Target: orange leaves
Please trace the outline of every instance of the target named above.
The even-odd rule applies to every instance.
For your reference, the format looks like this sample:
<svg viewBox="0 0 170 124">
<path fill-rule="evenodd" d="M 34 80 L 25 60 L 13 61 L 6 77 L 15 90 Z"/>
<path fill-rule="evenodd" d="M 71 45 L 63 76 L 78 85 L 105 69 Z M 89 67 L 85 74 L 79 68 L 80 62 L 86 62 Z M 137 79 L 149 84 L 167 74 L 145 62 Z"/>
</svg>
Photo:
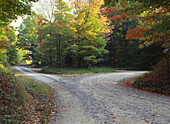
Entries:
<svg viewBox="0 0 170 124">
<path fill-rule="evenodd" d="M 115 14 L 118 10 L 114 7 L 110 8 L 106 8 L 104 11 L 103 9 L 103 14 Z"/>
<path fill-rule="evenodd" d="M 142 36 L 145 31 L 149 29 L 147 28 L 136 27 L 136 29 L 135 27 L 132 31 L 131 29 L 127 32 L 126 39 L 136 39 Z"/>
<path fill-rule="evenodd" d="M 133 19 L 136 19 L 136 16 L 133 15 Z"/>
<path fill-rule="evenodd" d="M 117 16 L 109 17 L 107 18 L 112 21 L 116 21 L 116 23 L 119 19 L 120 20 L 119 23 L 121 21 L 122 24 L 125 20 L 123 19 L 127 19 L 127 15 L 123 13 L 123 14 Z"/>
<path fill-rule="evenodd" d="M 123 19 L 118 22 L 121 24 L 125 21 Z"/>
<path fill-rule="evenodd" d="M 63 25 L 60 24 L 56 22 L 54 24 L 61 29 L 63 29 Z"/>
</svg>

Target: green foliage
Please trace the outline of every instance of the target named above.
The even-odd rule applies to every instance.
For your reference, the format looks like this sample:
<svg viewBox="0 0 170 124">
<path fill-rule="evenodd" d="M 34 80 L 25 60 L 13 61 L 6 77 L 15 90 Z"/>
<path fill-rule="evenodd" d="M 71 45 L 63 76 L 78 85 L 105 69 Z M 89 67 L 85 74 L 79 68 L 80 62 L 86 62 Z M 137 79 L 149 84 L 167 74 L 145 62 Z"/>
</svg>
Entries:
<svg viewBox="0 0 170 124">
<path fill-rule="evenodd" d="M 18 29 L 19 30 L 18 39 L 18 44 L 17 44 L 20 49 L 28 51 L 28 50 L 30 51 L 25 54 L 25 59 L 31 60 L 29 59 L 31 58 L 33 62 L 33 63 L 38 65 L 38 59 L 36 55 L 37 53 L 35 49 L 38 45 L 38 36 L 39 38 L 38 33 L 38 16 L 34 15 L 31 16 L 28 16 L 27 18 L 23 20 L 23 22 Z"/>
<path fill-rule="evenodd" d="M 42 57 L 41 62 L 43 66 L 47 65 L 51 66 L 60 67 L 64 58 L 64 55 L 65 49 L 67 45 L 68 40 L 70 40 L 72 36 L 71 35 L 69 32 L 70 31 L 69 27 L 71 24 L 74 17 L 70 12 L 71 12 L 71 10 L 66 3 L 62 1 L 58 1 L 56 6 L 56 10 L 54 14 L 54 20 L 55 21 L 51 22 L 46 21 L 46 23 L 41 25 L 43 29 L 41 31 L 42 36 L 43 40 L 43 44 L 38 48 L 39 50 L 39 52 L 41 52 L 43 56 Z M 45 58 L 47 59 L 44 59 Z"/>
<path fill-rule="evenodd" d="M 31 51 L 28 57 L 32 58 L 32 64 L 35 64 L 37 66 L 48 66 L 52 67 L 52 66 L 56 67 L 67 66 L 67 65 L 75 67 L 87 67 L 90 65 L 97 63 L 100 56 L 108 52 L 104 48 L 106 44 L 106 39 L 103 38 L 103 36 L 107 31 L 107 19 L 101 15 L 100 8 L 96 8 L 96 4 L 89 5 L 85 5 L 82 9 L 78 10 L 76 15 L 71 14 L 71 8 L 69 8 L 67 4 L 61 0 L 58 1 L 56 1 L 56 9 L 54 13 L 53 20 L 49 21 L 45 18 L 39 16 L 37 21 L 37 16 L 29 17 L 25 20 L 19 28 L 20 32 L 19 36 L 20 46 L 27 49 Z M 72 61 L 66 62 L 68 57 Z M 38 44 L 39 40 L 44 41 Z"/>
<path fill-rule="evenodd" d="M 0 68 L 5 71 L 9 65 L 13 65 L 18 63 L 20 61 L 18 53 L 18 49 L 16 45 L 17 41 L 17 37 L 15 33 L 14 28 L 13 28 L 8 25 L 7 25 L 3 27 L 0 27 L 1 34 L 0 37 Z"/>
<path fill-rule="evenodd" d="M 103 7 L 109 7 L 107 8 L 114 6 L 117 2 L 118 4 L 119 0 L 104 0 L 105 4 Z"/>
<path fill-rule="evenodd" d="M 19 57 L 18 52 L 19 49 L 17 47 L 17 34 L 16 36 L 15 31 L 13 27 L 7 26 L 6 25 L 5 32 L 8 38 L 9 46 L 8 44 L 8 49 L 6 50 L 6 54 L 8 57 L 7 58 L 8 62 L 10 65 L 14 65 L 18 63 L 19 63 L 20 58 L 19 60 L 20 55 Z"/>
<path fill-rule="evenodd" d="M 40 72 L 44 73 L 57 74 L 62 74 L 60 75 L 65 74 L 91 74 L 100 73 L 104 73 L 115 72 L 115 69 L 114 68 L 102 67 L 96 67 L 82 68 L 52 68 L 44 67 Z"/>
<path fill-rule="evenodd" d="M 0 123 L 19 123 L 23 120 L 24 110 L 25 109 L 27 104 L 26 103 L 27 93 L 24 89 L 24 87 L 21 83 L 17 83 L 17 81 L 13 74 L 9 73 L 5 73 L 1 71 L 0 74 L 0 107 L 1 111 L 0 116 Z"/>
<path fill-rule="evenodd" d="M 24 14 L 31 14 L 31 9 L 30 2 L 35 2 L 39 0 L 0 0 L 0 20 L 5 21 L 3 22 L 7 22 L 11 21 L 18 18 L 16 17 L 18 16 L 22 16 Z"/>
<path fill-rule="evenodd" d="M 133 19 L 126 14 L 121 18 L 116 19 L 116 17 L 120 16 L 119 13 L 118 9 L 113 8 L 115 9 L 113 9 L 109 9 L 113 11 L 111 11 L 110 12 L 108 8 L 108 13 L 106 13 L 109 18 L 111 18 L 111 22 L 112 21 L 110 25 L 114 28 L 112 28 L 112 33 L 108 36 L 110 39 L 108 43 L 107 44 L 106 48 L 109 52 L 109 53 L 105 55 L 104 60 L 99 63 L 99 64 L 106 65 L 110 65 L 111 67 L 122 68 L 129 68 L 137 70 L 138 69 L 142 70 L 149 69 L 150 69 L 153 64 L 154 66 L 159 59 L 160 59 L 162 50 L 161 46 L 157 44 L 153 44 L 148 47 L 146 47 L 142 49 L 139 48 L 140 43 L 139 40 L 132 40 L 126 39 L 127 31 L 134 28 L 138 25 L 138 23 L 137 19 Z"/>
<path fill-rule="evenodd" d="M 27 17 L 27 18 L 23 20 L 23 22 L 18 29 L 19 31 L 18 37 L 19 39 L 19 43 L 18 45 L 23 49 L 29 49 L 31 46 L 32 45 L 36 46 L 38 43 L 38 33 L 37 35 L 38 31 L 38 16 L 34 15 L 30 16 Z"/>
<path fill-rule="evenodd" d="M 100 8 L 96 8 L 96 6 L 94 6 L 98 4 L 97 2 L 96 4 L 84 5 L 85 6 L 80 8 L 76 11 L 77 17 L 75 18 L 75 22 L 72 28 L 74 32 L 72 33 L 75 35 L 72 40 L 73 41 L 70 41 L 68 46 L 67 49 L 68 49 L 67 53 L 67 57 L 70 58 L 72 63 L 69 63 L 69 65 L 71 65 L 75 67 L 88 67 L 88 66 L 96 64 L 98 62 L 98 58 L 102 55 L 108 52 L 108 51 L 103 48 L 106 46 L 106 39 L 103 38 L 103 35 L 108 32 L 106 30 L 108 25 L 107 20 L 102 14 L 101 16 Z"/>
<path fill-rule="evenodd" d="M 158 7 L 158 8 L 162 6 L 164 6 L 168 7 L 169 1 L 170 0 L 163 0 L 165 1 L 157 0 L 103 0 L 105 1 L 105 5 L 103 6 L 107 7 L 111 7 L 115 5 L 117 3 L 123 2 L 121 3 L 125 2 L 124 3 L 126 2 L 127 4 L 127 1 L 132 2 L 138 2 L 143 4 L 143 7 L 149 7 L 153 6 L 154 7 Z M 144 8 L 139 8 L 134 10 L 139 11 L 139 9 L 143 9 Z"/>
</svg>

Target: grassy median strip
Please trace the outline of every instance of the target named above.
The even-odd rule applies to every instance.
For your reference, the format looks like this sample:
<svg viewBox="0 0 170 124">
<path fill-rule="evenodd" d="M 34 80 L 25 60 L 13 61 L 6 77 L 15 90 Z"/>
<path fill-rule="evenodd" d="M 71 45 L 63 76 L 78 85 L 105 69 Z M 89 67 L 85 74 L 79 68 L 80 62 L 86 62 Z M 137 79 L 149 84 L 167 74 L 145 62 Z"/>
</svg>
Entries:
<svg viewBox="0 0 170 124">
<path fill-rule="evenodd" d="M 104 73 L 115 72 L 115 69 L 114 68 L 102 67 L 96 67 L 82 68 L 51 68 L 45 67 L 39 72 L 43 73 L 52 74 L 91 74 L 100 73 Z"/>
</svg>

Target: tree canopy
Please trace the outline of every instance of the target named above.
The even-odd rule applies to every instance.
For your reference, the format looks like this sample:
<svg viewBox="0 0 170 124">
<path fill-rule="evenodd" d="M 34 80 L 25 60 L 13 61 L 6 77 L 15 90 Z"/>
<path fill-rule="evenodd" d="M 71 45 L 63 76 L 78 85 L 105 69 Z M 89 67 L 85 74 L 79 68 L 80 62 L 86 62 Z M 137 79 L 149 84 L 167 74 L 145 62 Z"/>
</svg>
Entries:
<svg viewBox="0 0 170 124">
<path fill-rule="evenodd" d="M 36 2 L 39 0 L 0 0 L 0 20 L 4 21 L 5 22 L 12 21 L 13 19 L 17 19 L 17 16 L 26 15 L 24 14 L 30 15 L 31 13 L 31 2 Z"/>
</svg>

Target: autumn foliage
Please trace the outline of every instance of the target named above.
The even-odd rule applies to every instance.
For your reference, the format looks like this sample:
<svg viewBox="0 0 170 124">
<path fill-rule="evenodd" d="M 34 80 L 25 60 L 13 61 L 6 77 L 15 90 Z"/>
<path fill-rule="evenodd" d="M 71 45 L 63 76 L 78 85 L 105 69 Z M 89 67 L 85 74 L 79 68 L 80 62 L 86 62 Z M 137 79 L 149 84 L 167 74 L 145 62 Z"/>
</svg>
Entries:
<svg viewBox="0 0 170 124">
<path fill-rule="evenodd" d="M 108 15 L 108 19 L 112 21 L 118 22 L 122 24 L 126 19 L 130 17 L 127 13 L 122 12 L 122 8 L 123 9 L 127 8 L 127 5 L 123 6 L 121 5 L 117 5 L 115 6 L 110 8 L 106 8 L 102 10 L 102 13 L 106 15 Z"/>
<path fill-rule="evenodd" d="M 169 92 L 170 87 L 169 82 L 167 80 L 168 72 L 167 63 L 166 59 L 164 59 L 160 61 L 157 65 L 153 67 L 153 71 L 148 74 L 145 74 L 144 76 L 137 78 L 137 80 L 133 83 L 132 84 L 134 87 L 145 90 L 163 94 L 170 95 L 170 90 Z M 163 70 L 165 71 L 162 71 Z"/>
<path fill-rule="evenodd" d="M 148 28 L 137 27 L 135 28 L 132 30 L 133 29 L 128 30 L 126 37 L 126 39 L 136 39 L 143 36 L 144 32 L 148 30 Z"/>
</svg>

